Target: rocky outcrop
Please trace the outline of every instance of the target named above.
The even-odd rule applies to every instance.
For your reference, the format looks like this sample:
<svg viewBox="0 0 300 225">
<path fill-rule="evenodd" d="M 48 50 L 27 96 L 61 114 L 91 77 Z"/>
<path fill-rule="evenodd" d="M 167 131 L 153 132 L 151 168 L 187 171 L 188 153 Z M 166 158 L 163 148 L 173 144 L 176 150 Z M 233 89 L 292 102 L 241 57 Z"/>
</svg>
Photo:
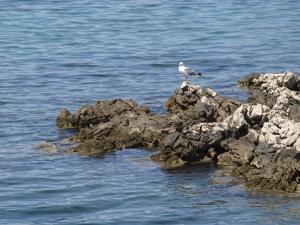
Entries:
<svg viewBox="0 0 300 225">
<path fill-rule="evenodd" d="M 97 155 L 118 149 L 137 147 L 158 150 L 151 158 L 161 163 L 164 168 L 169 169 L 180 167 L 193 163 L 211 161 L 223 166 L 229 165 L 234 166 L 233 175 L 242 177 L 248 187 L 269 190 L 295 191 L 300 190 L 300 94 L 300 79 L 294 74 L 289 72 L 280 74 L 253 74 L 238 82 L 242 86 L 252 91 L 247 104 L 220 96 L 211 89 L 204 89 L 199 86 L 183 82 L 181 87 L 166 101 L 166 107 L 169 113 L 160 115 L 151 112 L 148 108 L 140 106 L 131 100 L 119 100 L 99 101 L 94 104 L 81 107 L 73 114 L 64 108 L 57 119 L 58 126 L 62 128 L 79 128 L 79 133 L 70 140 L 79 141 L 78 145 L 66 150 L 86 155 Z"/>
<path fill-rule="evenodd" d="M 81 107 L 73 114 L 72 114 L 65 109 L 63 109 L 57 119 L 58 126 L 62 128 L 80 128 L 79 134 L 71 138 L 74 141 L 80 141 L 79 145 L 66 150 L 70 152 L 77 152 L 83 155 L 97 155 L 118 149 L 138 147 L 143 147 L 152 149 L 158 147 L 161 131 L 166 125 L 165 120 L 163 115 L 156 115 L 150 112 L 148 108 L 138 105 L 131 100 L 123 100 L 117 99 L 113 100 L 99 101 L 94 104 Z"/>
<path fill-rule="evenodd" d="M 237 108 L 240 102 L 227 99 L 218 95 L 212 91 L 203 90 L 200 86 L 194 86 L 184 82 L 182 88 L 177 91 L 168 101 L 167 105 L 171 107 L 172 103 L 174 110 L 177 102 L 184 104 L 186 108 L 166 115 L 158 115 L 150 112 L 148 108 L 137 104 L 131 100 L 123 100 L 119 99 L 99 101 L 94 104 L 82 106 L 73 114 L 66 109 L 62 109 L 57 119 L 57 125 L 61 128 L 79 128 L 79 134 L 73 137 L 72 140 L 81 142 L 76 146 L 66 150 L 70 152 L 77 152 L 83 155 L 97 155 L 118 149 L 127 148 L 139 147 L 151 149 L 158 149 L 168 132 L 176 131 L 181 132 L 183 128 L 201 122 L 215 121 L 219 118 L 221 114 L 228 115 Z M 195 101 L 184 102 L 189 98 L 193 98 Z M 218 105 L 222 105 L 222 110 L 217 110 Z M 200 100 L 206 99 L 204 103 Z"/>
</svg>

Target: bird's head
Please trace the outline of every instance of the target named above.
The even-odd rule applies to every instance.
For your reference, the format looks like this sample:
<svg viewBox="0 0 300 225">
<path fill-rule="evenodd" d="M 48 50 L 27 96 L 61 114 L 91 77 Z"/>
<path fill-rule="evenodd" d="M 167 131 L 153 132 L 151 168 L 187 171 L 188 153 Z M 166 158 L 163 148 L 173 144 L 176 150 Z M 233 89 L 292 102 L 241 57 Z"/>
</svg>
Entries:
<svg viewBox="0 0 300 225">
<path fill-rule="evenodd" d="M 179 66 L 183 66 L 184 65 L 183 62 L 179 62 Z"/>
</svg>

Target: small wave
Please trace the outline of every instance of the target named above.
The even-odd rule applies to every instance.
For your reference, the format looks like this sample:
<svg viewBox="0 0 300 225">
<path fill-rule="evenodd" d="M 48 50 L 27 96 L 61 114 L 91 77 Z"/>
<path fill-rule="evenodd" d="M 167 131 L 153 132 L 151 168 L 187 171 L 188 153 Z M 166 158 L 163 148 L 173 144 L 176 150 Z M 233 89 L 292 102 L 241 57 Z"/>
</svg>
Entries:
<svg viewBox="0 0 300 225">
<path fill-rule="evenodd" d="M 73 67 L 71 68 L 76 67 L 97 67 L 100 65 L 85 63 L 65 63 L 61 64 L 62 66 L 67 67 Z"/>
</svg>

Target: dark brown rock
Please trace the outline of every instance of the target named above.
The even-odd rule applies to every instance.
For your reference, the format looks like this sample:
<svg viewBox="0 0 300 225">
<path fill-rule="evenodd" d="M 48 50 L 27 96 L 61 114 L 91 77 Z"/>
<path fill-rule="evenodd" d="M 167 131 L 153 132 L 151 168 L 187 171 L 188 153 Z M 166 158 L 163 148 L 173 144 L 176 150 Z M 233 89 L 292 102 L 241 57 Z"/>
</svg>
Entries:
<svg viewBox="0 0 300 225">
<path fill-rule="evenodd" d="M 234 174 L 240 176 L 244 178 L 247 186 L 252 188 L 264 190 L 268 190 L 283 191 L 292 192 L 296 191 L 299 186 L 300 168 L 300 153 L 293 151 L 287 150 L 283 150 L 279 153 L 275 154 L 268 154 L 264 156 L 261 156 L 260 164 L 253 164 L 252 166 L 244 165 L 235 169 Z"/>
<path fill-rule="evenodd" d="M 108 122 L 113 118 L 117 116 L 121 116 L 124 114 L 129 112 L 134 115 L 147 114 L 150 112 L 148 108 L 142 106 L 138 106 L 134 101 L 130 100 L 115 99 L 113 100 L 108 100 L 98 101 L 94 104 L 82 106 L 72 115 L 68 110 L 64 109 L 61 111 L 57 119 L 57 125 L 61 128 L 71 128 L 71 127 L 75 128 L 88 127 L 92 126 L 96 124 Z"/>
<path fill-rule="evenodd" d="M 234 112 L 241 104 L 241 102 L 236 100 L 226 98 L 217 94 L 217 93 L 210 89 L 203 89 L 199 86 L 190 85 L 189 83 L 185 82 L 182 84 L 182 88 L 177 90 L 174 95 L 169 98 L 165 104 L 169 112 L 177 114 L 182 114 L 180 115 L 183 119 L 187 119 L 188 117 L 193 118 L 199 122 L 211 122 L 222 121 Z"/>
<path fill-rule="evenodd" d="M 247 135 L 237 139 L 233 138 L 227 139 L 224 142 L 223 140 L 222 147 L 228 151 L 218 156 L 218 164 L 223 165 L 234 165 L 241 166 L 239 165 L 249 164 L 253 160 L 254 156 L 255 145 L 253 140 Z"/>
</svg>

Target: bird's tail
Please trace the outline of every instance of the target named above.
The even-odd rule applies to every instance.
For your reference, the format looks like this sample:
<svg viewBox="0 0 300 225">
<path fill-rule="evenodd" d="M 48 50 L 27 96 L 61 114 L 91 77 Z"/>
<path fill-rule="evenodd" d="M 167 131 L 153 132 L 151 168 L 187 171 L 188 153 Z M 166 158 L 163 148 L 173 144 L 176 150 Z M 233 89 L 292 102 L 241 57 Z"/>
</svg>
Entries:
<svg viewBox="0 0 300 225">
<path fill-rule="evenodd" d="M 202 73 L 195 71 L 193 71 L 193 75 L 198 76 L 202 76 Z"/>
</svg>

